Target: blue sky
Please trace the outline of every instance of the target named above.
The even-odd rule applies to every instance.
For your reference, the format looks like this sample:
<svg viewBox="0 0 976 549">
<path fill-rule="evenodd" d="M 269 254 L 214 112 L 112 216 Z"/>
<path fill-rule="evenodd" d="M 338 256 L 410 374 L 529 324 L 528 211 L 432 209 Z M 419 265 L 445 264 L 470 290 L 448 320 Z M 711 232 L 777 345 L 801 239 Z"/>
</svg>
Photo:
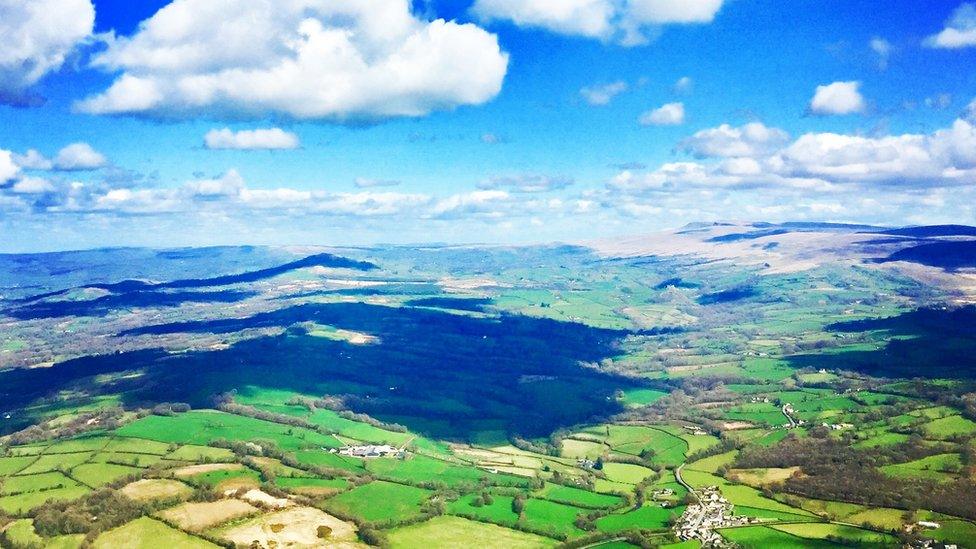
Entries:
<svg viewBox="0 0 976 549">
<path fill-rule="evenodd" d="M 0 6 L 0 40 L 13 46 L 0 62 L 0 251 L 31 251 L 115 245 L 304 244 L 365 244 L 381 242 L 539 242 L 611 237 L 712 220 L 829 220 L 885 224 L 976 223 L 976 6 L 958 1 L 592 0 L 363 1 L 290 0 L 282 3 L 185 0 L 157 2 L 38 0 L 32 7 Z"/>
</svg>

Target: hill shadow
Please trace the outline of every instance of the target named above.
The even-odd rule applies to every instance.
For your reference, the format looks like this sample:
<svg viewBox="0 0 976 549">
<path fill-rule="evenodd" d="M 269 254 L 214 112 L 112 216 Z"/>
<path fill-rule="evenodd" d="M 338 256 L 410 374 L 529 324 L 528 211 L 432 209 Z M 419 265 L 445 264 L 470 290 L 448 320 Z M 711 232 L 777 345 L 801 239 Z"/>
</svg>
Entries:
<svg viewBox="0 0 976 549">
<path fill-rule="evenodd" d="M 155 291 L 138 291 L 107 295 L 89 300 L 61 300 L 36 302 L 3 311 L 3 314 L 20 320 L 32 320 L 73 316 L 87 317 L 104 316 L 115 310 L 139 307 L 174 307 L 187 303 L 233 303 L 259 295 L 255 292 L 247 291 L 224 290 L 220 291 L 159 292 Z"/>
<path fill-rule="evenodd" d="M 77 383 L 92 389 L 91 376 L 139 370 L 142 376 L 120 378 L 108 391 L 124 391 L 124 401 L 129 404 L 173 401 L 187 402 L 196 407 L 212 406 L 211 396 L 252 385 L 313 394 L 342 394 L 350 409 L 404 425 L 424 435 L 455 440 L 472 440 L 484 431 L 502 431 L 527 437 L 546 436 L 556 429 L 622 411 L 613 391 L 635 385 L 634 381 L 602 373 L 585 365 L 618 354 L 614 345 L 624 332 L 547 319 L 513 315 L 482 318 L 429 309 L 387 307 L 362 303 L 304 304 L 242 319 L 173 323 L 130 330 L 124 335 L 190 333 L 230 334 L 247 328 L 286 327 L 284 335 L 245 340 L 225 349 L 171 354 L 159 350 L 80 358 L 41 370 L 15 370 L 0 373 L 0 401 L 12 409 Z M 372 344 L 357 345 L 327 337 L 317 337 L 300 326 L 307 322 L 368 334 L 378 339 Z"/>
<path fill-rule="evenodd" d="M 891 317 L 839 323 L 826 326 L 826 330 L 841 333 L 855 333 L 882 330 L 893 338 L 878 350 L 796 355 L 787 358 L 792 366 L 798 368 L 806 367 L 855 370 L 875 376 L 905 378 L 923 377 L 927 378 L 976 379 L 976 306 L 967 306 L 958 309 L 924 308 Z"/>
<path fill-rule="evenodd" d="M 152 282 L 140 280 L 126 280 L 110 283 L 97 283 L 81 286 L 81 288 L 101 289 L 115 293 L 213 287 L 249 283 L 272 278 L 291 271 L 303 268 L 314 267 L 343 268 L 364 271 L 376 269 L 376 265 L 370 262 L 358 261 L 326 253 L 321 253 L 272 267 L 244 272 L 243 273 L 205 278 L 195 278 L 179 279 L 166 282 Z M 70 290 L 66 289 L 46 293 L 24 298 L 19 302 L 27 303 L 64 294 Z"/>
<path fill-rule="evenodd" d="M 894 252 L 886 258 L 874 260 L 879 263 L 898 261 L 912 262 L 928 266 L 938 267 L 948 271 L 964 268 L 976 267 L 976 239 L 966 241 L 941 241 L 916 245 Z"/>
</svg>

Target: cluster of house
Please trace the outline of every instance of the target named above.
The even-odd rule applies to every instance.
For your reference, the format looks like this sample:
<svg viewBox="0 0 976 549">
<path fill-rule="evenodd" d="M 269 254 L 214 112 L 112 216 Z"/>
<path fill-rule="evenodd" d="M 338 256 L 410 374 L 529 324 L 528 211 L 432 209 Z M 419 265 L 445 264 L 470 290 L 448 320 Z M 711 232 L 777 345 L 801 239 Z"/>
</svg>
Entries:
<svg viewBox="0 0 976 549">
<path fill-rule="evenodd" d="M 676 535 L 682 540 L 698 540 L 703 548 L 723 548 L 732 546 L 716 530 L 720 528 L 739 526 L 759 522 L 756 518 L 740 516 L 733 516 L 733 505 L 721 495 L 717 487 L 703 488 L 698 494 L 699 502 L 691 505 L 686 508 L 675 528 Z"/>
<path fill-rule="evenodd" d="M 700 427 L 696 425 L 692 426 L 685 425 L 684 428 L 692 434 L 698 436 L 708 435 L 709 434 Z"/>
<path fill-rule="evenodd" d="M 345 446 L 337 450 L 335 448 L 329 449 L 330 453 L 334 453 L 338 452 L 340 455 L 361 458 L 395 457 L 400 458 L 405 457 L 406 451 L 389 445 L 359 445 L 357 446 Z"/>
<path fill-rule="evenodd" d="M 853 427 L 853 424 L 848 423 L 834 424 L 830 424 L 825 422 L 821 425 L 832 430 L 841 430 Z"/>
<path fill-rule="evenodd" d="M 675 491 L 669 488 L 665 488 L 652 491 L 652 500 L 660 502 L 661 508 L 672 508 L 675 504 L 674 498 L 675 494 Z"/>
<path fill-rule="evenodd" d="M 596 461 L 585 458 L 577 458 L 577 466 L 584 469 L 593 469 L 596 465 Z"/>
<path fill-rule="evenodd" d="M 788 422 L 782 426 L 791 429 L 805 424 L 804 420 L 795 418 L 795 410 L 791 403 L 784 403 L 781 410 L 783 415 L 787 418 Z"/>
</svg>

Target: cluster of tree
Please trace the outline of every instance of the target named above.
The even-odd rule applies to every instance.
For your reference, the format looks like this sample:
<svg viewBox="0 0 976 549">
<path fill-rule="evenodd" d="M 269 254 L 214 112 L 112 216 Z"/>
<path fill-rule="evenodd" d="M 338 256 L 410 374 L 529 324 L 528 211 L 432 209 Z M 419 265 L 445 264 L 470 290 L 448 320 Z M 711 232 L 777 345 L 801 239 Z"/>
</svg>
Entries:
<svg viewBox="0 0 976 549">
<path fill-rule="evenodd" d="M 511 444 L 517 448 L 526 451 L 544 455 L 557 456 L 560 454 L 560 448 L 550 443 L 545 443 L 530 441 L 514 435 L 510 440 Z"/>
<path fill-rule="evenodd" d="M 162 403 L 155 405 L 151 410 L 152 415 L 167 416 L 172 416 L 181 413 L 185 413 L 191 411 L 191 406 L 186 403 Z"/>
<path fill-rule="evenodd" d="M 92 430 L 105 429 L 111 430 L 120 427 L 124 410 L 120 407 L 113 407 L 81 414 L 64 423 L 52 421 L 45 421 L 9 435 L 4 445 L 23 445 L 58 438 L 70 438 Z"/>
<path fill-rule="evenodd" d="M 284 414 L 271 412 L 250 406 L 238 404 L 233 402 L 224 402 L 216 407 L 220 410 L 229 413 L 253 418 L 265 421 L 307 429 L 328 434 L 334 434 L 334 431 L 329 430 L 319 425 L 309 422 L 303 418 Z"/>
<path fill-rule="evenodd" d="M 113 488 L 105 488 L 93 492 L 75 502 L 51 502 L 34 511 L 32 515 L 35 531 L 44 538 L 68 534 L 85 534 L 89 543 L 100 533 L 155 511 L 162 504 L 142 503 L 136 502 L 118 493 Z"/>
<path fill-rule="evenodd" d="M 786 492 L 818 499 L 831 500 L 905 509 L 928 509 L 969 518 L 976 518 L 976 508 L 971 503 L 976 500 L 976 483 L 971 479 L 963 478 L 949 482 L 889 476 L 879 470 L 882 465 L 912 461 L 925 457 L 951 451 L 952 445 L 926 444 L 917 436 L 902 444 L 861 450 L 854 448 L 848 439 L 819 438 L 811 437 L 802 439 L 790 436 L 777 445 L 764 448 L 751 448 L 743 451 L 734 463 L 737 468 L 755 468 L 800 466 L 804 474 L 791 476 L 781 486 Z"/>
</svg>

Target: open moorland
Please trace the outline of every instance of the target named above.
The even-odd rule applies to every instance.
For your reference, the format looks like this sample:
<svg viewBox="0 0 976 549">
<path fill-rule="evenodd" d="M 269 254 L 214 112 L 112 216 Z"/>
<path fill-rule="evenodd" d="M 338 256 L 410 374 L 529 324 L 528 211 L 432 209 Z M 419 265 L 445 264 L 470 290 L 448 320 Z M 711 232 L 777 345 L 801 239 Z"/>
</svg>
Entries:
<svg viewBox="0 0 976 549">
<path fill-rule="evenodd" d="M 0 541 L 2 547 L 606 547 L 976 547 L 976 260 L 971 227 L 892 229 L 819 224 L 715 224 L 639 238 L 568 246 L 290 249 L 105 250 L 0 257 Z"/>
</svg>

